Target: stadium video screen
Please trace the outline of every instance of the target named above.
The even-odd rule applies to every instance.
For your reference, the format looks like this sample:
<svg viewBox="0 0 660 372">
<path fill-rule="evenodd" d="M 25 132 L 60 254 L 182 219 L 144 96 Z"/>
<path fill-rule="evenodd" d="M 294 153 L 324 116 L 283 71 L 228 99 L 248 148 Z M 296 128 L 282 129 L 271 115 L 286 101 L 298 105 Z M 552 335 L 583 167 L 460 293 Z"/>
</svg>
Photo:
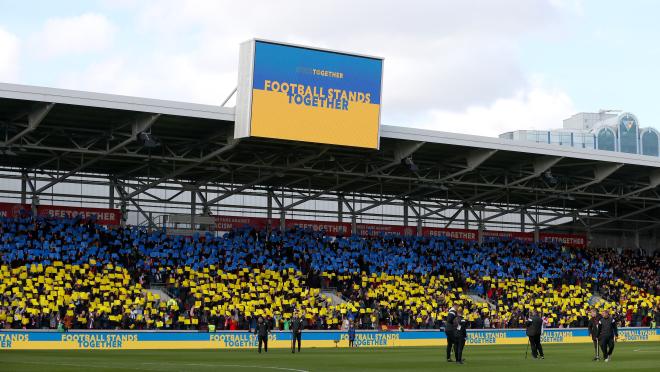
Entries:
<svg viewBox="0 0 660 372">
<path fill-rule="evenodd" d="M 383 59 L 361 56 L 255 40 L 242 44 L 241 50 L 238 97 L 236 119 L 236 138 L 249 136 L 378 149 L 379 145 L 380 107 Z"/>
</svg>

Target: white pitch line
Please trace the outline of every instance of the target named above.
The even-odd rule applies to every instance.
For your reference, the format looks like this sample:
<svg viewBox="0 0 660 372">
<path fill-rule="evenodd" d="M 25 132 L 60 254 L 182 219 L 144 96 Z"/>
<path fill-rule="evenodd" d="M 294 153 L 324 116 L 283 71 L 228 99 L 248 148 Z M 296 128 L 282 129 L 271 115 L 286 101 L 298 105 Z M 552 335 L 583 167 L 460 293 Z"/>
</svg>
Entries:
<svg viewBox="0 0 660 372">
<path fill-rule="evenodd" d="M 164 362 L 159 363 L 153 362 L 144 362 L 143 365 L 160 365 L 183 366 L 211 367 L 227 367 L 244 368 L 265 369 L 280 370 L 284 371 L 301 372 L 309 372 L 311 371 L 300 369 L 289 368 L 283 367 L 270 366 L 250 365 L 228 364 L 195 363 L 186 363 Z"/>
<path fill-rule="evenodd" d="M 223 367 L 242 368 L 265 369 L 298 372 L 311 372 L 306 370 L 282 367 L 269 366 L 247 365 L 230 364 L 190 363 L 160 362 L 161 363 L 149 362 L 145 362 L 141 365 L 167 366 L 174 367 L 188 366 L 195 367 Z M 84 364 L 66 363 L 48 362 L 26 361 L 12 361 L 11 363 L 29 364 L 36 365 L 54 365 L 68 367 L 75 367 L 87 369 L 91 368 L 112 369 L 125 369 L 141 371 L 162 371 L 162 369 L 158 368 L 119 366 L 115 365 L 113 366 L 93 364 Z"/>
<path fill-rule="evenodd" d="M 68 367 L 77 367 L 87 369 L 93 368 L 110 369 L 119 369 L 117 368 L 125 369 L 141 371 L 161 371 L 161 369 L 141 368 L 130 367 L 122 366 L 113 366 L 93 364 L 82 364 L 68 363 L 46 362 L 24 361 L 11 361 L 10 363 L 28 364 L 37 365 L 52 365 Z"/>
<path fill-rule="evenodd" d="M 246 365 L 226 364 L 228 365 L 222 364 L 207 364 L 189 363 L 183 365 L 196 366 L 221 367 L 230 367 L 249 368 L 266 369 L 281 370 L 297 372 L 311 372 L 307 370 L 289 368 L 283 367 L 268 366 Z"/>
<path fill-rule="evenodd" d="M 637 352 L 655 353 L 660 353 L 660 349 L 650 349 L 650 350 L 647 348 L 641 348 L 639 349 L 635 349 L 632 351 Z"/>
</svg>

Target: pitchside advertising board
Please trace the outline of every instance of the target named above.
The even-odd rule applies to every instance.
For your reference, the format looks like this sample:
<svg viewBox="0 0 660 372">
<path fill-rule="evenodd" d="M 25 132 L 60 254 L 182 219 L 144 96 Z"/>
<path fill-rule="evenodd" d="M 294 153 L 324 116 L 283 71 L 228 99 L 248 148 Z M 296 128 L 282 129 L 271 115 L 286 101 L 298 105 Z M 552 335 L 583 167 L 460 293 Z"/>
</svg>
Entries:
<svg viewBox="0 0 660 372">
<path fill-rule="evenodd" d="M 419 235 L 416 227 L 395 225 L 358 223 L 354 231 L 351 223 L 341 222 L 294 219 L 285 219 L 285 229 L 297 228 L 318 231 L 324 231 L 329 235 L 339 235 L 348 236 L 354 234 L 362 236 L 396 235 L 405 236 Z M 68 218 L 80 216 L 84 218 L 94 218 L 99 224 L 109 226 L 117 226 L 121 224 L 121 211 L 117 209 L 40 205 L 37 209 L 37 215 L 47 217 Z M 478 242 L 480 232 L 483 239 L 494 238 L 501 240 L 508 240 L 512 239 L 530 242 L 534 241 L 534 233 L 503 231 L 483 231 L 463 229 L 423 227 L 420 235 L 430 237 L 443 237 L 470 242 Z M 273 229 L 279 228 L 280 223 L 279 219 L 271 219 L 270 224 L 267 218 L 257 217 L 229 216 L 215 216 L 215 231 L 223 232 L 248 227 L 263 229 L 269 227 Z M 554 241 L 567 245 L 579 248 L 587 247 L 587 236 L 582 234 L 569 234 L 540 232 L 539 241 L 549 242 Z M 4 217 L 13 218 L 31 210 L 31 206 L 26 204 L 0 202 L 0 218 Z"/>
<path fill-rule="evenodd" d="M 37 215 L 44 217 L 71 218 L 79 216 L 84 219 L 91 218 L 95 219 L 99 224 L 109 226 L 116 226 L 121 224 L 121 211 L 117 209 L 64 206 L 42 205 L 37 206 Z M 24 212 L 31 211 L 32 207 L 30 205 L 17 203 L 4 203 L 0 202 L 0 218 L 4 217 L 11 218 L 19 217 Z"/>
<path fill-rule="evenodd" d="M 309 220 L 295 219 L 285 219 L 285 229 L 297 228 L 318 231 L 324 231 L 329 235 L 339 235 L 348 236 L 354 234 L 361 236 L 369 236 L 390 235 L 411 236 L 418 235 L 417 227 L 396 225 L 357 223 L 354 231 L 351 223 L 343 222 Z M 526 242 L 534 242 L 534 233 L 524 232 L 486 230 L 481 232 L 477 230 L 431 227 L 423 227 L 419 235 L 430 237 L 442 237 L 469 242 L 477 242 L 481 236 L 484 240 L 490 239 L 505 240 L 516 240 Z M 248 227 L 260 229 L 268 228 L 277 229 L 280 225 L 279 219 L 271 219 L 269 224 L 268 219 L 261 217 L 215 216 L 216 224 L 216 231 L 228 231 Z M 564 245 L 580 248 L 585 248 L 588 243 L 586 234 L 574 234 L 539 232 L 539 242 L 560 242 Z"/>
<path fill-rule="evenodd" d="M 199 332 L 183 331 L 75 331 L 63 333 L 44 331 L 0 331 L 0 349 L 58 349 L 62 350 L 79 349 L 241 349 L 256 348 L 258 344 L 257 337 L 252 332 L 242 331 Z M 357 331 L 354 345 L 360 347 L 444 346 L 447 342 L 445 333 L 437 330 L 408 330 L 404 332 Z M 466 342 L 470 345 L 526 344 L 528 340 L 523 329 L 489 329 L 487 330 L 468 330 Z M 304 331 L 303 338 L 305 347 L 348 348 L 348 333 L 340 331 Z M 545 329 L 542 338 L 542 343 L 592 343 L 587 329 L 580 329 Z M 636 328 L 620 328 L 619 333 L 619 342 L 660 341 L 660 329 Z M 269 348 L 291 348 L 291 333 L 275 331 L 269 335 Z"/>
<path fill-rule="evenodd" d="M 250 40 L 241 45 L 239 63 L 239 79 L 236 110 L 235 137 L 258 137 L 375 149 L 379 148 L 380 111 L 383 62 L 382 58 L 371 57 L 260 40 Z"/>
</svg>

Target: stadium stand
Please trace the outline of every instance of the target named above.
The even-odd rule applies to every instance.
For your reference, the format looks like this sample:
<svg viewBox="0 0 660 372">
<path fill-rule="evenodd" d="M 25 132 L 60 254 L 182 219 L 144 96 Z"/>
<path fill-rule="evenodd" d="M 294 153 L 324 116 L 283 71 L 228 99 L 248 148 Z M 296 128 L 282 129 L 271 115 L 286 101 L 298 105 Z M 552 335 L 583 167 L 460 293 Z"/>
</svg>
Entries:
<svg viewBox="0 0 660 372">
<path fill-rule="evenodd" d="M 332 237 L 320 232 L 297 229 L 268 232 L 246 228 L 232 231 L 220 237 L 210 235 L 172 236 L 163 231 L 132 227 L 110 229 L 96 224 L 93 219 L 33 217 L 23 212 L 19 218 L 0 218 L 1 247 L 0 288 L 0 324 L 3 328 L 116 329 L 207 329 L 210 323 L 217 329 L 252 329 L 257 316 L 270 317 L 276 328 L 285 329 L 294 310 L 302 310 L 311 329 L 334 329 L 345 327 L 350 318 L 362 328 L 439 328 L 449 306 L 457 302 L 468 309 L 467 318 L 477 328 L 520 328 L 532 307 L 546 316 L 547 327 L 573 327 L 586 325 L 590 298 L 596 290 L 605 300 L 596 304 L 597 308 L 614 310 L 622 324 L 646 327 L 660 312 L 657 265 L 658 256 L 647 258 L 628 252 L 621 253 L 579 249 L 548 243 L 537 244 L 493 239 L 479 244 L 439 237 L 428 238 L 391 236 L 363 237 Z M 165 302 L 147 290 L 153 283 L 161 283 L 172 297 Z M 321 288 L 334 288 L 347 300 L 335 305 L 330 297 L 321 294 Z M 476 293 L 495 304 L 494 308 L 471 301 L 467 292 Z"/>
</svg>

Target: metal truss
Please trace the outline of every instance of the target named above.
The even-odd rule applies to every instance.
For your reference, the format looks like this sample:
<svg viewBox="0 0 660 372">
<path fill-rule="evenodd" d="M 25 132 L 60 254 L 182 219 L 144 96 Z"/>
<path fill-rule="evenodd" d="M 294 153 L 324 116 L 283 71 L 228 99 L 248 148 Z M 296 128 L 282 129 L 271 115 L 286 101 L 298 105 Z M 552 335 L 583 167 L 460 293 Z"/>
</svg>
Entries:
<svg viewBox="0 0 660 372">
<path fill-rule="evenodd" d="M 383 140 L 379 151 L 253 139 L 232 139 L 232 123 L 200 120 L 188 123 L 186 119 L 168 115 L 133 112 L 92 110 L 70 113 L 71 108 L 58 103 L 30 103 L 16 108 L 12 115 L 0 116 L 0 179 L 17 184 L 0 189 L 0 197 L 26 203 L 34 200 L 124 207 L 151 227 L 156 226 L 155 216 L 172 212 L 198 214 L 232 214 L 249 213 L 272 218 L 308 217 L 329 220 L 359 222 L 384 222 L 407 225 L 536 231 L 543 228 L 593 232 L 600 231 L 637 232 L 660 228 L 660 173 L 657 169 L 621 162 L 609 162 L 463 146 L 452 146 L 417 140 Z M 137 142 L 137 134 L 149 130 L 162 144 L 157 148 L 146 148 Z M 103 188 L 103 196 L 73 190 L 74 185 Z"/>
<path fill-rule="evenodd" d="M 192 199 L 204 200 L 208 195 L 220 197 L 236 189 L 237 185 L 208 185 L 183 189 L 179 183 L 163 182 L 150 188 L 148 192 L 132 195 L 128 190 L 142 189 L 154 181 L 137 179 L 122 180 L 102 175 L 80 174 L 68 181 L 74 187 L 82 184 L 92 186 L 107 186 L 107 196 L 83 195 L 79 193 L 48 193 L 54 204 L 79 201 L 92 206 L 113 206 L 117 204 L 114 195 L 115 191 L 122 205 L 128 205 L 128 210 L 140 214 L 150 227 L 156 227 L 155 216 L 170 213 L 174 210 L 202 213 L 217 210 L 224 214 L 233 209 L 238 213 L 250 212 L 268 216 L 285 213 L 291 216 L 305 216 L 335 221 L 339 213 L 348 213 L 355 220 L 374 223 L 381 221 L 398 224 L 409 224 L 405 209 L 410 208 L 415 218 L 421 222 L 417 226 L 470 227 L 480 226 L 486 229 L 506 229 L 519 230 L 557 227 L 552 222 L 573 217 L 576 213 L 573 209 L 551 207 L 537 209 L 532 216 L 528 209 L 523 213 L 528 217 L 523 221 L 513 218 L 490 222 L 496 215 L 500 216 L 506 210 L 513 210 L 519 207 L 503 203 L 483 204 L 469 204 L 465 200 L 428 198 L 421 200 L 382 198 L 371 194 L 351 193 L 347 194 L 325 193 L 312 200 L 305 192 L 255 186 L 236 192 L 233 199 L 225 197 L 226 203 L 214 203 L 211 208 L 203 206 L 209 204 L 202 202 L 200 209 L 193 205 Z M 26 172 L 14 172 L 5 169 L 1 174 L 3 179 L 21 181 L 28 186 L 20 191 L 2 190 L 3 195 L 29 200 L 36 194 L 35 184 L 51 183 L 56 172 L 26 176 Z M 593 215 L 588 218 L 593 221 L 592 230 L 616 221 L 626 220 L 637 223 L 649 222 L 644 219 L 632 219 L 635 215 L 644 213 L 657 207 L 657 203 L 637 212 L 632 212 L 612 218 Z M 310 208 L 304 204 L 313 201 L 332 202 L 335 206 L 342 205 L 342 208 Z M 239 197 L 263 198 L 262 202 L 247 206 L 237 201 Z M 421 219 L 421 210 L 434 211 L 440 204 L 447 215 L 437 213 Z M 283 194 L 285 199 L 294 201 L 286 206 L 278 194 Z M 275 204 L 267 204 L 269 197 Z M 66 185 L 67 181 L 61 181 L 59 185 Z M 287 207 L 295 203 L 295 208 Z M 452 209 L 453 204 L 459 206 Z M 164 209 L 165 204 L 169 212 Z"/>
</svg>

